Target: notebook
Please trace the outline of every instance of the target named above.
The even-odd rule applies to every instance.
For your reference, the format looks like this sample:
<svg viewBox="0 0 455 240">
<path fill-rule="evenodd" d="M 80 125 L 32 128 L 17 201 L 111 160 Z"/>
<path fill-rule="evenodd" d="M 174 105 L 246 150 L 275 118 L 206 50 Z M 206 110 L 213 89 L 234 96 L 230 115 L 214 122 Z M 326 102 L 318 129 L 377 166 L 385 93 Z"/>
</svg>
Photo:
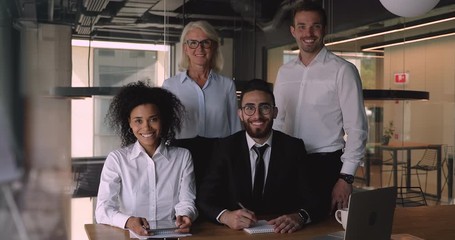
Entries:
<svg viewBox="0 0 455 240">
<path fill-rule="evenodd" d="M 396 197 L 397 193 L 395 187 L 389 187 L 387 188 L 382 188 L 358 192 L 351 194 L 349 201 L 348 223 L 347 221 L 346 231 L 342 231 L 331 233 L 327 235 L 314 238 L 312 240 L 330 240 L 334 239 L 357 240 L 387 240 L 391 239 L 391 234 L 393 222 L 393 218 L 396 202 Z"/>
<path fill-rule="evenodd" d="M 134 232 L 130 230 L 129 229 L 130 237 L 130 238 L 145 239 L 153 239 L 157 238 L 161 239 L 170 238 L 180 238 L 192 236 L 193 235 L 189 233 L 185 233 L 167 232 L 161 232 L 155 233 L 154 231 L 154 234 L 150 236 L 143 236 L 139 235 Z"/>
<path fill-rule="evenodd" d="M 274 231 L 274 226 L 269 224 L 268 223 L 266 220 L 259 220 L 257 223 L 252 226 L 248 228 L 244 228 L 243 230 L 248 233 L 250 234 L 265 233 L 273 233 Z"/>
<path fill-rule="evenodd" d="M 178 233 L 174 231 L 177 229 L 174 220 L 148 220 L 150 228 L 149 232 L 153 234 L 150 236 L 141 236 L 130 230 L 130 238 L 146 239 L 161 238 L 180 238 L 185 237 L 193 235 L 189 233 Z"/>
</svg>

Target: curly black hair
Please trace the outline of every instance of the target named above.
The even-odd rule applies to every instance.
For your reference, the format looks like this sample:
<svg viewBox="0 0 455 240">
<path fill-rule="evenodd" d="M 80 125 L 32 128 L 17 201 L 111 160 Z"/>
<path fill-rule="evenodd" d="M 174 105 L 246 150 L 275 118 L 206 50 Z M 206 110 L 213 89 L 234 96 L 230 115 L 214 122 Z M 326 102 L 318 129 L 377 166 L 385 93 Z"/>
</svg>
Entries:
<svg viewBox="0 0 455 240">
<path fill-rule="evenodd" d="M 173 94 L 167 90 L 157 87 L 151 87 L 147 84 L 141 81 L 130 83 L 120 89 L 118 93 L 113 99 L 109 107 L 107 118 L 110 125 L 121 138 L 122 144 L 123 147 L 131 144 L 137 140 L 134 134 L 130 131 L 129 118 L 132 110 L 139 105 L 148 104 L 152 104 L 156 105 L 159 111 L 161 122 L 161 139 L 167 143 L 175 138 L 175 134 L 181 130 L 181 125 L 185 110 L 184 107 L 178 98 Z"/>
</svg>

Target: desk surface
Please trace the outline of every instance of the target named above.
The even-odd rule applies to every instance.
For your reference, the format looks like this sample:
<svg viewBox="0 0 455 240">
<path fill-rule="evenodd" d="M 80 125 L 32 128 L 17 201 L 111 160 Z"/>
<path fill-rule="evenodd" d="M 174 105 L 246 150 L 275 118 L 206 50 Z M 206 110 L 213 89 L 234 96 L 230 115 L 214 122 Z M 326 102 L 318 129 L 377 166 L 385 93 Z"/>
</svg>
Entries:
<svg viewBox="0 0 455 240">
<path fill-rule="evenodd" d="M 453 223 L 453 219 L 455 219 L 455 205 L 447 205 L 443 206 L 420 207 L 410 208 L 396 208 L 394 217 L 393 234 L 404 233 L 408 233 L 427 240 L 451 240 L 455 239 L 455 229 Z M 237 231 L 229 229 L 226 227 L 207 222 L 200 223 L 193 226 L 192 231 L 193 236 L 185 239 L 192 240 L 201 240 L 212 239 L 221 240 L 234 239 L 238 240 L 247 239 L 281 239 L 285 240 L 304 239 L 329 233 L 342 230 L 341 225 L 337 223 L 334 219 L 330 218 L 324 222 L 317 224 L 308 226 L 302 230 L 291 234 L 260 234 L 250 235 L 243 231 Z M 129 240 L 129 233 L 125 230 L 101 224 L 86 224 L 85 229 L 90 240 Z"/>
</svg>

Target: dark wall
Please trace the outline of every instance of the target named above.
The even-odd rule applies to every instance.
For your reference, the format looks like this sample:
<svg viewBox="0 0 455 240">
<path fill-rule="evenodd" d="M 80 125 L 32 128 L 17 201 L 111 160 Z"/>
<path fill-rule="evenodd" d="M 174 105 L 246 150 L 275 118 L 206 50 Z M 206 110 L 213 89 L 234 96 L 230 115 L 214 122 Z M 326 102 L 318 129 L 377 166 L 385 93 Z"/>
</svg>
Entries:
<svg viewBox="0 0 455 240">
<path fill-rule="evenodd" d="M 278 27 L 272 30 L 263 31 L 262 29 L 256 28 L 253 31 L 252 26 L 246 31 L 237 32 L 234 38 L 234 73 L 233 75 L 236 80 L 248 80 L 254 78 L 260 78 L 266 80 L 266 55 L 267 49 L 279 46 L 291 44 L 295 42 L 289 30 L 289 24 L 287 21 L 281 23 Z"/>
</svg>

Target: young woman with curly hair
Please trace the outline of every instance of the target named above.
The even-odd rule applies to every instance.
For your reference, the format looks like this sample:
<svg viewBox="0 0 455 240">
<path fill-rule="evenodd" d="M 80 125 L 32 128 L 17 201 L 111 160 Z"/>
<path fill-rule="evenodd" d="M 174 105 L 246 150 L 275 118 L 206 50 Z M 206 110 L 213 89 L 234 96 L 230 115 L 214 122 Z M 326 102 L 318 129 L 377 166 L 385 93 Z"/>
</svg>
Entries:
<svg viewBox="0 0 455 240">
<path fill-rule="evenodd" d="M 148 220 L 174 220 L 179 232 L 188 232 L 192 223 L 198 215 L 195 205 L 195 185 L 192 159 L 189 151 L 182 148 L 168 146 L 168 142 L 173 139 L 176 133 L 180 130 L 181 120 L 184 110 L 183 106 L 176 96 L 164 89 L 155 87 L 150 87 L 141 81 L 124 86 L 114 98 L 109 108 L 108 117 L 110 125 L 120 135 L 122 142 L 122 148 L 110 152 L 102 170 L 95 214 L 97 222 L 129 229 L 140 235 L 150 235 Z"/>
</svg>

